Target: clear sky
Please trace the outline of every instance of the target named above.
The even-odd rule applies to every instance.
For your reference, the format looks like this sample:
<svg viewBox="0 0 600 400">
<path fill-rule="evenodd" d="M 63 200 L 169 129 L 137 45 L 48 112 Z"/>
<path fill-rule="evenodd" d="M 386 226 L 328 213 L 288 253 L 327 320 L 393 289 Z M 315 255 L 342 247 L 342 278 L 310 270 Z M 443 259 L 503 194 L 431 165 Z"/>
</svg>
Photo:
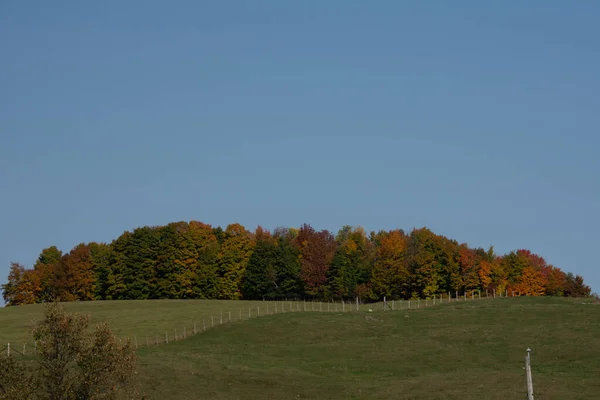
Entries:
<svg viewBox="0 0 600 400">
<path fill-rule="evenodd" d="M 10 260 L 31 267 L 42 249 L 54 244 L 66 252 L 79 242 L 110 241 L 127 229 L 182 220 L 196 220 L 223 226 L 237 221 L 248 228 L 310 225 L 335 231 L 344 225 L 362 225 L 368 230 L 423 227 L 474 246 L 494 245 L 498 254 L 521 248 L 531 249 L 565 271 L 581 274 L 597 293 L 600 289 L 598 254 L 600 211 L 600 95 L 600 2 L 596 1 L 408 1 L 91 1 L 36 1 L 2 0 L 0 12 L 0 284 L 6 281 Z"/>
</svg>

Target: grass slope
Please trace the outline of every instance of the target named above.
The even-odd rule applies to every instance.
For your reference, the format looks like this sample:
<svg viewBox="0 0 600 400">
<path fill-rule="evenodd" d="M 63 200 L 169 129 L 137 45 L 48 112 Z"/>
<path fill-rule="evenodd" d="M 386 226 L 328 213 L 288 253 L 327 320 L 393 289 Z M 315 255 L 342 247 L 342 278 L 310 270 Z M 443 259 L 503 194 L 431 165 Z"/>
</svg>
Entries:
<svg viewBox="0 0 600 400">
<path fill-rule="evenodd" d="M 600 385 L 600 306 L 565 299 L 547 298 L 503 298 L 478 301 L 458 302 L 425 309 L 392 312 L 328 313 L 285 313 L 222 326 L 191 338 L 164 346 L 142 348 L 138 351 L 140 383 L 152 399 L 469 399 L 492 399 L 525 398 L 526 387 L 523 360 L 527 346 L 532 348 L 532 368 L 536 399 L 598 399 Z M 192 311 L 200 311 L 200 302 L 129 302 L 137 316 L 133 323 L 172 325 L 180 316 L 189 322 Z M 93 314 L 97 320 L 107 319 L 121 325 L 124 333 L 126 324 L 119 320 L 131 316 L 126 302 L 73 304 Z M 246 302 L 205 302 L 203 315 L 227 306 L 233 309 Z M 17 328 L 5 329 L 5 323 L 15 316 L 0 309 L 0 338 Z M 34 312 L 22 307 L 22 314 Z"/>
</svg>

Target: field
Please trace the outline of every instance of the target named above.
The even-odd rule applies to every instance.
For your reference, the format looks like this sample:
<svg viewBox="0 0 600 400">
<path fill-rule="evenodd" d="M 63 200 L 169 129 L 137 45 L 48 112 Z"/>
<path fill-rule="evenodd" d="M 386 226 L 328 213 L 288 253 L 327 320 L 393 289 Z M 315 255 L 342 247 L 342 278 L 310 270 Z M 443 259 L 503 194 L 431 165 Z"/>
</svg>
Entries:
<svg viewBox="0 0 600 400">
<path fill-rule="evenodd" d="M 107 320 L 120 336 L 135 336 L 141 342 L 145 342 L 145 331 L 155 332 L 186 328 L 189 333 L 195 321 L 207 320 L 213 314 L 217 326 L 190 338 L 159 346 L 141 347 L 138 351 L 139 382 L 152 399 L 475 399 L 527 398 L 523 358 L 529 346 L 532 350 L 532 369 L 536 399 L 598 399 L 600 385 L 600 306 L 579 300 L 551 298 L 499 298 L 487 300 L 462 301 L 425 308 L 388 312 L 368 312 L 366 305 L 358 312 L 288 312 L 256 318 L 257 307 L 266 313 L 266 304 L 261 302 L 195 301 L 142 301 L 68 304 L 69 310 L 90 313 L 94 321 Z M 41 315 L 40 305 L 0 310 L 0 341 L 14 340 L 24 336 L 28 321 Z M 228 323 L 229 309 L 235 323 Z M 253 309 L 252 318 L 248 320 L 248 308 Z M 239 310 L 243 310 L 243 321 L 239 322 Z M 225 322 L 220 326 L 221 311 Z"/>
</svg>

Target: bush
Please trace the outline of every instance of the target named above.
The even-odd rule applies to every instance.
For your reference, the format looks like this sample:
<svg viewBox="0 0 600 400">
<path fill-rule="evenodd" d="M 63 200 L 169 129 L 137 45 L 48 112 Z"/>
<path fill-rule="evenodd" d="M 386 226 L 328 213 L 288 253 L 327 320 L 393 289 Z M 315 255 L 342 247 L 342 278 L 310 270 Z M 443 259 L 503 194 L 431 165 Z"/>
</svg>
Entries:
<svg viewBox="0 0 600 400">
<path fill-rule="evenodd" d="M 128 397 L 139 397 L 132 382 L 135 375 L 135 356 L 130 343 L 121 341 L 113 335 L 106 323 L 99 324 L 93 331 L 88 330 L 89 316 L 68 314 L 59 303 L 50 303 L 45 306 L 45 317 L 35 325 L 32 332 L 37 344 L 37 353 L 33 360 L 17 362 L 13 357 L 0 357 L 0 399 L 67 400 L 115 399 L 120 395 Z"/>
</svg>

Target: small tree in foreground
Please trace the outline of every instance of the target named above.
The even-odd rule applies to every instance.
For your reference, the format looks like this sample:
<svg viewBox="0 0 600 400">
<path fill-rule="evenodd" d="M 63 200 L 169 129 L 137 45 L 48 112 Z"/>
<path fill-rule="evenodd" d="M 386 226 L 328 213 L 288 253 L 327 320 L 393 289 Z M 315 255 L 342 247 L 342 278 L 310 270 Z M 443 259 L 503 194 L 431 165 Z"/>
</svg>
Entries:
<svg viewBox="0 0 600 400">
<path fill-rule="evenodd" d="M 50 303 L 45 306 L 45 317 L 33 327 L 33 337 L 37 343 L 37 353 L 32 360 L 18 362 L 11 357 L 4 356 L 0 357 L 0 399 L 64 400 L 115 399 L 120 392 L 133 397 L 132 382 L 135 373 L 135 358 L 133 350 L 129 342 L 122 342 L 113 335 L 106 323 L 99 324 L 93 331 L 88 330 L 89 322 L 88 316 L 67 313 L 59 303 Z"/>
</svg>

